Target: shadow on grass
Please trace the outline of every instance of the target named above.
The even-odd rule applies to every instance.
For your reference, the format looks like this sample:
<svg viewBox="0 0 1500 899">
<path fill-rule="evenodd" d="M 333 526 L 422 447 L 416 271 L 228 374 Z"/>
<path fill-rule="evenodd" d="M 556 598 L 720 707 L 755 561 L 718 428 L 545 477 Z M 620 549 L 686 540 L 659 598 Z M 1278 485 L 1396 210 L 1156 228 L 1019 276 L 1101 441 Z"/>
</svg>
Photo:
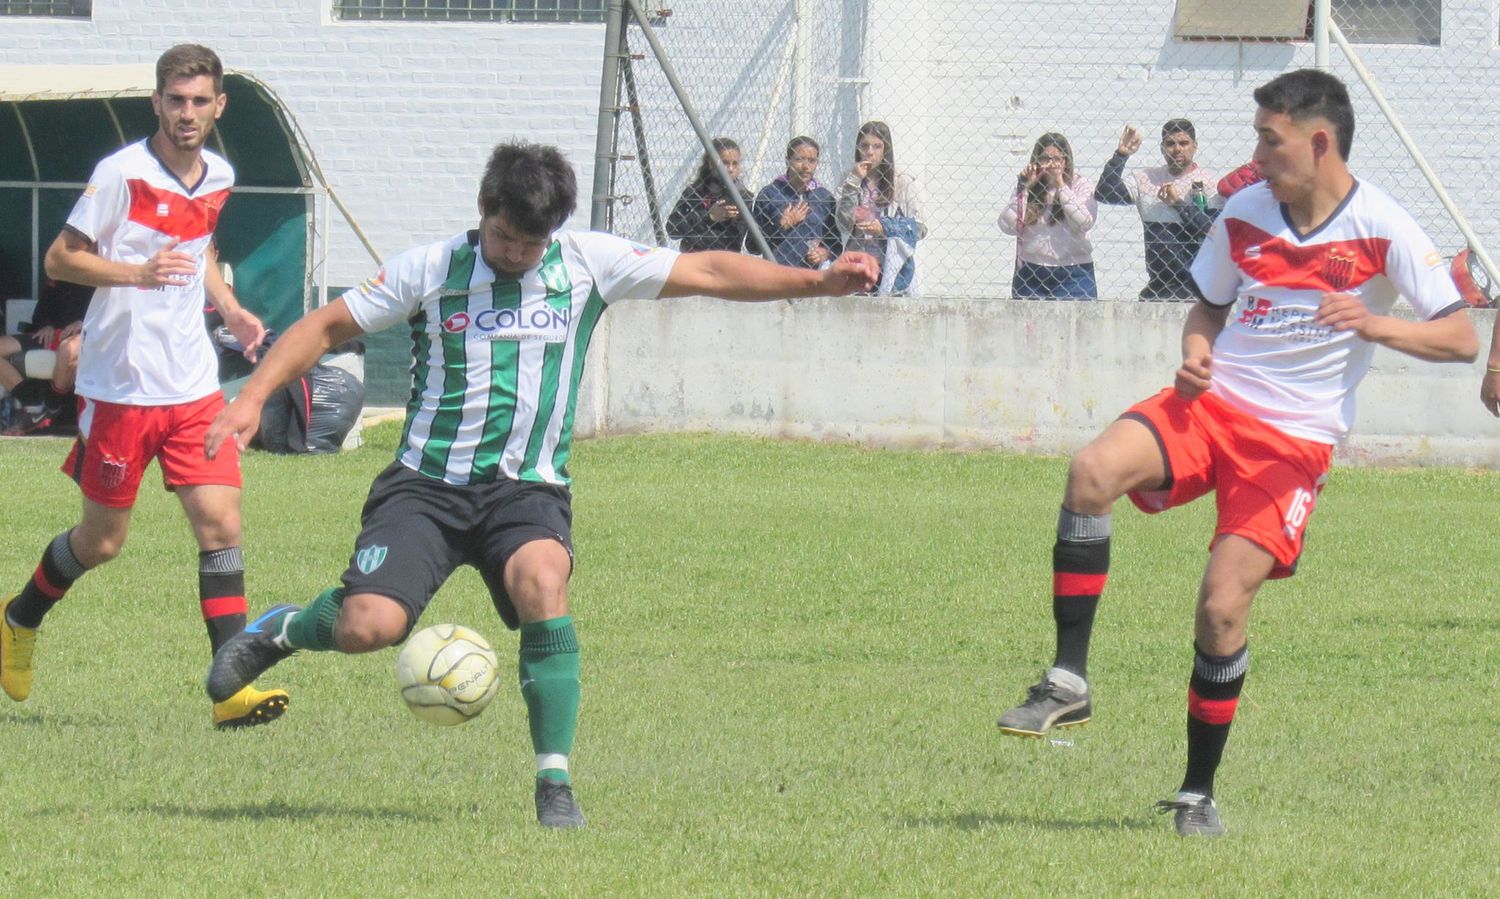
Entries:
<svg viewBox="0 0 1500 899">
<path fill-rule="evenodd" d="M 969 831 L 988 827 L 1021 826 L 1063 832 L 1079 831 L 1144 830 L 1153 828 L 1155 821 L 1131 818 L 1109 818 L 1077 819 L 1011 814 L 956 813 L 951 815 L 909 816 L 896 819 L 898 825 L 909 828 L 927 828 Z"/>
<path fill-rule="evenodd" d="M 10 711 L 0 713 L 0 727 L 22 726 L 63 728 L 68 727 L 84 727 L 92 729 L 100 729 L 110 726 L 112 719 L 98 715 L 43 712 L 30 712 L 22 713 Z M 117 719 L 112 721 L 116 726 L 120 723 Z"/>
<path fill-rule="evenodd" d="M 265 819 L 284 820 L 349 819 L 436 823 L 444 819 L 433 813 L 420 813 L 398 808 L 378 808 L 321 804 L 297 804 L 278 801 L 221 806 L 199 807 L 171 804 L 144 804 L 126 807 L 127 812 L 169 817 L 195 818 L 210 821 L 259 820 Z"/>
</svg>

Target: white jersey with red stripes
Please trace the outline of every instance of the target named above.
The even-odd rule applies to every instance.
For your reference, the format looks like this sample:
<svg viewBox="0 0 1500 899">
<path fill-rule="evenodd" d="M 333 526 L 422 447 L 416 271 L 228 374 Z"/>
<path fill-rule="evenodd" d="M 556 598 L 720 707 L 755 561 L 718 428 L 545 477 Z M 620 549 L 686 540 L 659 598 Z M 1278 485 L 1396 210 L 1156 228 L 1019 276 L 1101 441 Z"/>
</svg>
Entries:
<svg viewBox="0 0 1500 899">
<path fill-rule="evenodd" d="M 1435 244 L 1405 210 L 1381 188 L 1357 180 L 1346 199 L 1322 226 L 1300 234 L 1264 181 L 1231 196 L 1197 255 L 1190 271 L 1204 300 L 1214 307 L 1234 306 L 1213 347 L 1211 391 L 1242 410 L 1293 436 L 1334 445 L 1350 431 L 1355 413 L 1355 389 L 1369 367 L 1375 345 L 1349 331 L 1337 332 L 1314 321 L 1324 293 L 1348 293 L 1359 297 L 1371 314 L 1388 315 L 1398 296 L 1405 298 L 1423 320 L 1436 319 L 1464 307 Z"/>
<path fill-rule="evenodd" d="M 219 214 L 231 191 L 235 174 L 225 159 L 205 149 L 202 153 L 203 174 L 195 185 L 182 184 L 143 140 L 127 146 L 99 162 L 67 221 L 67 227 L 93 242 L 98 255 L 108 260 L 133 264 L 143 263 L 173 240 L 181 241 L 175 249 L 198 258 L 198 271 L 186 285 L 144 289 L 136 287 L 101 287 L 96 290 L 85 317 L 76 388 L 78 395 L 102 401 L 136 405 L 166 405 L 195 401 L 219 389 L 217 355 L 205 329 L 203 270 Z"/>
</svg>

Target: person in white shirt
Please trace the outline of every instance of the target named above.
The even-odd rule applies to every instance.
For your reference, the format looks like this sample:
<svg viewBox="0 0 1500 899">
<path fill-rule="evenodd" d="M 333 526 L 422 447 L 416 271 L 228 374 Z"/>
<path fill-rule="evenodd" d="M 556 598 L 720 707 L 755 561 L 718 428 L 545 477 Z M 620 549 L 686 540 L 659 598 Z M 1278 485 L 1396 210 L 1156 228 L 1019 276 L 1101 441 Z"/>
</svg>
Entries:
<svg viewBox="0 0 1500 899">
<path fill-rule="evenodd" d="M 1093 703 L 1085 668 L 1094 615 L 1109 572 L 1112 504 L 1123 495 L 1150 514 L 1217 492 L 1218 519 L 1197 601 L 1194 661 L 1188 687 L 1187 766 L 1181 789 L 1158 810 L 1174 813 L 1178 834 L 1216 836 L 1225 832 L 1214 796 L 1214 781 L 1249 664 L 1246 626 L 1252 602 L 1266 580 L 1293 575 L 1301 555 L 1307 526 L 1327 477 L 1334 445 L 1347 434 L 1354 418 L 1354 394 L 1377 344 L 1429 362 L 1468 362 L 1478 354 L 1478 338 L 1441 255 L 1409 214 L 1380 189 L 1353 177 L 1346 165 L 1355 125 L 1345 85 L 1327 72 L 1305 69 L 1282 75 L 1255 90 L 1257 141 L 1254 157 L 1266 179 L 1231 196 L 1192 265 L 1191 274 L 1199 299 L 1187 315 L 1175 385 L 1132 407 L 1072 459 L 1053 551 L 1053 609 L 1057 641 L 1053 664 L 1020 705 L 1001 715 L 998 725 L 1005 734 L 1035 737 L 1089 720 Z M 1416 321 L 1389 314 L 1399 293 L 1416 309 Z"/>
<path fill-rule="evenodd" d="M 246 612 L 240 514 L 241 474 L 236 451 L 208 461 L 201 452 L 204 431 L 223 406 L 216 355 L 204 323 L 205 297 L 213 302 L 248 355 L 253 355 L 266 335 L 260 320 L 240 304 L 220 277 L 211 248 L 214 228 L 235 179 L 228 162 L 204 147 L 226 105 L 221 59 L 210 49 L 194 43 L 171 47 L 158 59 L 152 103 L 159 125 L 152 137 L 128 145 L 101 161 L 44 260 L 48 277 L 97 288 L 83 320 L 75 389 L 79 397 L 79 436 L 62 470 L 78 483 L 84 499 L 81 522 L 53 539 L 22 592 L 0 605 L 0 680 L 11 699 L 24 701 L 31 692 L 34 645 L 43 617 L 84 572 L 112 560 L 122 550 L 143 472 L 153 459 L 158 460 L 166 488 L 178 496 L 199 547 L 199 601 L 213 650 L 245 626 Z M 289 699 L 283 690 L 259 691 L 250 685 L 214 703 L 211 719 L 217 728 L 264 724 L 282 715 Z"/>
</svg>

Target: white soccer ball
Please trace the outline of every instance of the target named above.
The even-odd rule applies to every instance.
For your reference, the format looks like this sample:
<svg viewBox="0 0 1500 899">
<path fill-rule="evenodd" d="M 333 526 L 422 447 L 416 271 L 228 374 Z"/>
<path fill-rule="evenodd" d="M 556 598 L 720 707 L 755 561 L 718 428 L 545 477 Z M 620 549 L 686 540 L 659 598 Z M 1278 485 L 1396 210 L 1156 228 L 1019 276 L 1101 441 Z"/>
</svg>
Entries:
<svg viewBox="0 0 1500 899">
<path fill-rule="evenodd" d="M 441 624 L 426 628 L 412 635 L 400 651 L 396 665 L 397 680 L 403 699 L 414 715 L 429 723 L 446 726 L 460 724 L 479 715 L 496 694 L 499 683 L 497 657 L 487 641 L 476 632 L 460 625 Z"/>
</svg>

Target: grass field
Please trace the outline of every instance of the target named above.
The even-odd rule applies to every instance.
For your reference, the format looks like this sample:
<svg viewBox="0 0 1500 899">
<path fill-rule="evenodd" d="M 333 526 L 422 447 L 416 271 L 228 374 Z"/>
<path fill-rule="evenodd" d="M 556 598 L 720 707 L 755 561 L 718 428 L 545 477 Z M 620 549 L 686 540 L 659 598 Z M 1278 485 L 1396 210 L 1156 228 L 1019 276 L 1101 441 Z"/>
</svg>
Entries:
<svg viewBox="0 0 1500 899">
<path fill-rule="evenodd" d="M 896 452 L 706 437 L 640 437 L 584 442 L 576 452 L 574 608 L 583 650 L 584 705 L 573 767 L 589 830 L 545 833 L 531 820 L 532 761 L 519 692 L 507 686 L 482 718 L 456 729 L 424 726 L 402 708 L 393 680 L 394 654 L 294 657 L 263 681 L 292 691 L 290 712 L 272 727 L 214 733 L 201 685 L 208 650 L 196 604 L 195 551 L 182 514 L 151 471 L 124 555 L 79 583 L 41 632 L 35 693 L 23 706 L 0 697 L 0 896 L 995 895 L 1494 895 L 1500 824 L 1500 611 L 1496 605 L 1500 473 L 1337 469 L 1313 523 L 1300 576 L 1265 588 L 1251 622 L 1252 665 L 1218 785 L 1228 837 L 1186 842 L 1148 808 L 1181 780 L 1192 602 L 1211 525 L 1211 501 L 1151 519 L 1117 508 L 1114 568 L 1094 639 L 1095 720 L 1062 743 L 1002 738 L 992 723 L 1050 660 L 1050 548 L 1065 462 L 1005 455 Z M 368 480 L 389 460 L 397 428 L 384 426 L 366 449 L 329 458 L 246 457 L 246 548 L 252 611 L 333 585 L 348 558 Z M 56 470 L 67 445 L 58 440 L 0 440 L 0 588 L 12 593 L 32 570 L 46 541 L 76 519 L 76 491 Z M 476 626 L 510 659 L 515 651 L 472 571 L 451 579 L 423 620 Z"/>
</svg>

